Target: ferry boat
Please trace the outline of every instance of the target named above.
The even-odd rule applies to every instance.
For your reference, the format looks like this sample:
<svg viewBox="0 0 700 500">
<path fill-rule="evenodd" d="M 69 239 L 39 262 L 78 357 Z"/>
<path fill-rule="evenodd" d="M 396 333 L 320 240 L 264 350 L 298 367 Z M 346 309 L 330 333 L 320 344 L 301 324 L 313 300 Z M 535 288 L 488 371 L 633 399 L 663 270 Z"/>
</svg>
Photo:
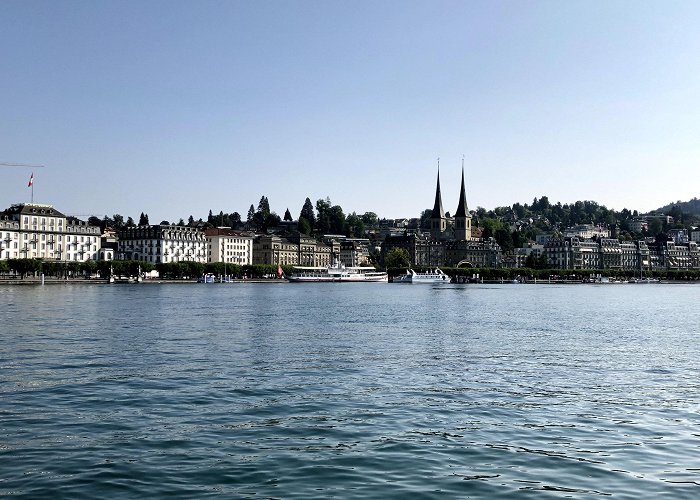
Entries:
<svg viewBox="0 0 700 500">
<path fill-rule="evenodd" d="M 292 271 L 291 275 L 286 278 L 291 282 L 388 282 L 388 276 L 386 272 L 378 271 L 373 267 L 348 267 L 336 261 L 334 264 L 326 267 L 295 266 Z"/>
<path fill-rule="evenodd" d="M 421 273 L 417 273 L 412 269 L 408 269 L 406 273 L 394 279 L 394 282 L 399 283 L 421 283 L 425 284 L 446 283 L 450 282 L 450 277 L 438 268 Z"/>
</svg>

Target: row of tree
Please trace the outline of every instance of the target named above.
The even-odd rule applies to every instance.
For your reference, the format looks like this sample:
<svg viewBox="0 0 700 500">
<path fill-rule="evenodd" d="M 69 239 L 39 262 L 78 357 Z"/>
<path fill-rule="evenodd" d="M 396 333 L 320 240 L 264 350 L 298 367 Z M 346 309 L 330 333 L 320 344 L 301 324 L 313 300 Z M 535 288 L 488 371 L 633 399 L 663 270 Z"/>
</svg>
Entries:
<svg viewBox="0 0 700 500">
<path fill-rule="evenodd" d="M 229 276 L 233 278 L 259 278 L 277 276 L 278 266 L 274 265 L 236 265 L 220 263 L 205 263 L 191 262 L 161 263 L 155 264 L 138 261 L 100 261 L 70 262 L 48 261 L 40 259 L 10 259 L 0 261 L 0 275 L 12 274 L 23 279 L 27 276 L 38 276 L 42 274 L 51 278 L 79 278 L 100 277 L 106 279 L 111 275 L 116 276 L 130 276 L 135 277 L 142 273 L 147 273 L 153 270 L 157 270 L 161 279 L 195 279 L 206 273 L 210 273 L 219 276 Z M 282 266 L 283 273 L 290 274 L 292 266 Z"/>
</svg>

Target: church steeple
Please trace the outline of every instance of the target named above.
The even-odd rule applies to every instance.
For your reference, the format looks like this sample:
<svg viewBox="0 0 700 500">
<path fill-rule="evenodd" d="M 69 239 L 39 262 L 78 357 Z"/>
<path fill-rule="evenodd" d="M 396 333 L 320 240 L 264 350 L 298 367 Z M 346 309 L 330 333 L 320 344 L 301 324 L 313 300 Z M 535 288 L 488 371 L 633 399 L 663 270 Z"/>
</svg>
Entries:
<svg viewBox="0 0 700 500">
<path fill-rule="evenodd" d="M 438 170 L 436 191 L 434 207 L 431 216 L 431 234 L 434 239 L 439 239 L 445 230 L 446 228 L 446 220 L 441 198 L 439 170 L 439 157 L 438 159 Z"/>
<path fill-rule="evenodd" d="M 462 160 L 462 172 L 461 185 L 460 196 L 459 200 L 458 207 L 455 213 L 455 217 L 466 217 L 469 215 L 467 206 L 466 197 L 464 177 L 464 157 Z"/>
<path fill-rule="evenodd" d="M 445 214 L 443 208 L 441 197 L 440 179 L 439 170 L 439 158 L 438 161 L 438 165 L 437 182 L 435 200 L 434 207 L 430 218 L 444 218 Z"/>
<path fill-rule="evenodd" d="M 462 159 L 462 174 L 460 196 L 457 210 L 455 214 L 455 239 L 463 241 L 471 239 L 471 217 L 468 211 L 466 197 L 464 177 L 464 156 Z"/>
</svg>

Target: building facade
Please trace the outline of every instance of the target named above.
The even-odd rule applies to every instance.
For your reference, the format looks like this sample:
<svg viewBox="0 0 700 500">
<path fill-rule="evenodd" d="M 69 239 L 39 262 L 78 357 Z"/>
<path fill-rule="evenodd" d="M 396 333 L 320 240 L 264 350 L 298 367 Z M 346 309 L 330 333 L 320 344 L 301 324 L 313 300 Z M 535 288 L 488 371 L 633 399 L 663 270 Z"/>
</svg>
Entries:
<svg viewBox="0 0 700 500">
<path fill-rule="evenodd" d="M 154 264 L 193 261 L 191 262 L 207 263 L 207 244 L 204 232 L 195 227 L 172 225 L 150 225 L 142 226 L 123 227 L 119 232 L 118 253 L 119 260 L 134 260 L 153 263 Z"/>
<path fill-rule="evenodd" d="M 207 251 L 207 262 L 223 262 L 228 264 L 249 265 L 253 263 L 253 236 L 226 228 L 211 228 L 204 231 L 206 239 Z"/>
<path fill-rule="evenodd" d="M 323 267 L 331 265 L 335 259 L 340 258 L 341 250 L 341 244 L 336 240 L 318 241 L 313 238 L 300 234 L 296 234 L 288 237 L 273 235 L 261 235 L 256 237 L 253 242 L 253 264 L 284 265 L 297 265 Z"/>
<path fill-rule="evenodd" d="M 556 237 L 549 240 L 544 246 L 544 252 L 552 268 L 568 269 L 625 271 L 698 269 L 700 265 L 700 253 L 697 243 L 677 244 L 672 241 L 657 241 L 649 244 L 645 240 L 635 241 L 622 241 L 615 239 L 603 238 L 597 241 L 591 240 L 581 240 L 576 237 Z"/>
<path fill-rule="evenodd" d="M 91 225 L 77 218 L 65 215 L 50 205 L 30 203 L 14 205 L 0 213 L 0 259 L 15 259 L 22 258 L 80 262 L 100 259 L 101 235 L 100 227 Z"/>
</svg>

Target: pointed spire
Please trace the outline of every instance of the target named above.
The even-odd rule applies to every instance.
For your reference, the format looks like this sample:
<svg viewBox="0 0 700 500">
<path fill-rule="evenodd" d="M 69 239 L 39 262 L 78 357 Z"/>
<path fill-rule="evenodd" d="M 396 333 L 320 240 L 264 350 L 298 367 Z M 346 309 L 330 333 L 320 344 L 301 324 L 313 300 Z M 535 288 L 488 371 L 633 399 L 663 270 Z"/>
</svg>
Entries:
<svg viewBox="0 0 700 500">
<path fill-rule="evenodd" d="M 445 218 L 445 214 L 443 209 L 441 197 L 440 183 L 439 172 L 439 157 L 438 160 L 438 166 L 437 183 L 435 201 L 434 207 L 431 216 L 432 219 L 441 219 Z"/>
<path fill-rule="evenodd" d="M 465 188 L 464 175 L 464 155 L 462 161 L 462 172 L 461 185 L 460 196 L 459 200 L 458 207 L 455 213 L 455 217 L 469 217 L 468 211 Z"/>
</svg>

